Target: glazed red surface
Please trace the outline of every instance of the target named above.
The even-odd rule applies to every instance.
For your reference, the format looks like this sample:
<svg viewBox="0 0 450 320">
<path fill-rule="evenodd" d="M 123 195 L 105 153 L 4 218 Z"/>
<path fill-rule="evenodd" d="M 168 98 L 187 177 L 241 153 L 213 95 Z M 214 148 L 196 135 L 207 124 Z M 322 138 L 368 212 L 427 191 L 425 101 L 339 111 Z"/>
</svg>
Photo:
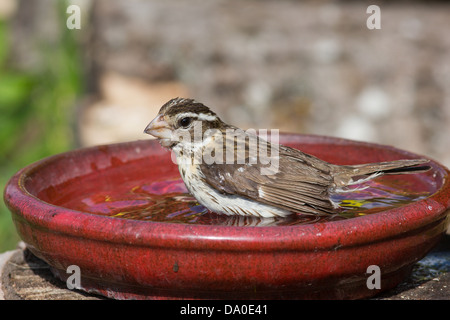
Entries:
<svg viewBox="0 0 450 320">
<path fill-rule="evenodd" d="M 68 278 L 65 269 L 70 265 L 78 265 L 82 272 L 82 288 L 116 298 L 355 298 L 368 297 L 397 285 L 408 272 L 413 264 L 421 258 L 436 244 L 446 228 L 447 210 L 450 205 L 450 186 L 447 169 L 435 161 L 431 161 L 432 170 L 427 173 L 401 176 L 408 188 L 431 194 L 427 198 L 401 207 L 361 217 L 343 220 L 291 226 L 248 227 L 170 223 L 123 219 L 74 210 L 67 205 L 74 194 L 89 189 L 116 189 L 140 179 L 151 181 L 163 181 L 179 177 L 177 166 L 172 163 L 169 152 L 161 148 L 156 141 L 140 141 L 76 150 L 48 158 L 24 168 L 11 179 L 5 190 L 5 201 L 10 209 L 18 232 L 32 252 L 49 263 L 54 273 L 62 279 Z M 415 154 L 389 147 L 326 137 L 284 134 L 279 141 L 334 163 L 351 164 L 419 157 Z M 366 285 L 368 265 L 378 265 L 382 273 L 382 290 L 369 290 Z"/>
</svg>

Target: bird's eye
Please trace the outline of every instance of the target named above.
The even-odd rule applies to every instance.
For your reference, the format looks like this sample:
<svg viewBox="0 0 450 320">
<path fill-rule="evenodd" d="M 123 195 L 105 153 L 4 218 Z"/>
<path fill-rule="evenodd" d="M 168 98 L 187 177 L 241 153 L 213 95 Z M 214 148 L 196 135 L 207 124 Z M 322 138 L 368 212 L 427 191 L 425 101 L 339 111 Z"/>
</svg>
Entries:
<svg viewBox="0 0 450 320">
<path fill-rule="evenodd" d="M 192 118 L 190 117 L 183 117 L 185 118 L 181 118 L 178 122 L 179 126 L 185 128 L 187 128 L 192 122 Z"/>
</svg>

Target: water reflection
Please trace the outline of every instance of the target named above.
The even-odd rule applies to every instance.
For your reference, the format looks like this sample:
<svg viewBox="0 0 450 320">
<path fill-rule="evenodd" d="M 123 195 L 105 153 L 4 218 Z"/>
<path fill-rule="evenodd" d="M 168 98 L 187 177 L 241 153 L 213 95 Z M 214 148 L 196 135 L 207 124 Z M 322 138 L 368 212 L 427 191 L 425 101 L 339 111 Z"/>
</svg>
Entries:
<svg viewBox="0 0 450 320">
<path fill-rule="evenodd" d="M 216 214 L 211 212 L 197 202 L 197 200 L 188 193 L 182 181 L 178 180 L 160 181 L 147 184 L 130 185 L 126 192 L 119 190 L 97 191 L 77 197 L 72 197 L 67 206 L 73 209 L 120 218 L 171 223 L 252 227 L 279 226 L 288 226 L 340 220 L 374 213 L 400 206 L 419 200 L 429 195 L 425 192 L 413 192 L 401 189 L 402 183 L 392 179 L 383 181 L 371 181 L 367 189 L 355 192 L 334 195 L 332 199 L 342 207 L 342 211 L 335 215 L 322 216 L 294 214 L 284 218 L 267 218 L 240 216 L 229 216 Z"/>
</svg>

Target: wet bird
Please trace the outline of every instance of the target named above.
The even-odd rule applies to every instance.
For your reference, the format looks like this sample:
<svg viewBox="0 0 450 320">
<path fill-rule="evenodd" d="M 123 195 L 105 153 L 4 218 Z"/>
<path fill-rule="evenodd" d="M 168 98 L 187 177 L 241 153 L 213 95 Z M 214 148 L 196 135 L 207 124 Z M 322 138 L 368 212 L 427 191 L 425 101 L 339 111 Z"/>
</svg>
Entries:
<svg viewBox="0 0 450 320">
<path fill-rule="evenodd" d="M 270 142 L 251 132 L 245 131 L 224 122 L 205 105 L 192 99 L 176 98 L 164 103 L 155 119 L 149 123 L 144 132 L 158 138 L 162 146 L 172 150 L 175 154 L 181 176 L 188 190 L 200 203 L 211 211 L 221 214 L 266 217 L 284 217 L 293 213 L 323 215 L 334 214 L 342 209 L 330 198 L 333 194 L 349 192 L 366 188 L 363 183 L 382 175 L 391 174 L 418 173 L 426 171 L 431 167 L 422 165 L 429 161 L 425 159 L 411 159 L 355 165 L 335 165 L 290 147 Z"/>
</svg>

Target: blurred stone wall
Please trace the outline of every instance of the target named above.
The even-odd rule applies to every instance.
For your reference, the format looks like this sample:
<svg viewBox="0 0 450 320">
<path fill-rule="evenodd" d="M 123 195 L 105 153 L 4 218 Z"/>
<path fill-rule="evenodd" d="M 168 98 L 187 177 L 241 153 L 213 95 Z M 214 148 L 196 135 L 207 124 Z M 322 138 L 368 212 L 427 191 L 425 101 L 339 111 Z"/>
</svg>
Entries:
<svg viewBox="0 0 450 320">
<path fill-rule="evenodd" d="M 249 0 L 243 1 L 233 0 L 147 1 L 93 0 L 82 2 L 83 24 L 78 32 L 83 49 L 87 78 L 86 98 L 80 100 L 79 132 L 81 145 L 87 145 L 148 138 L 141 132 L 164 102 L 175 96 L 192 97 L 210 106 L 226 121 L 245 128 L 278 128 L 284 131 L 328 135 L 388 144 L 433 157 L 450 167 L 450 20 L 450 5 L 446 2 L 381 2 L 381 30 L 369 30 L 366 25 L 368 3 L 358 2 Z M 47 7 L 52 0 L 35 0 L 35 6 Z"/>
</svg>

